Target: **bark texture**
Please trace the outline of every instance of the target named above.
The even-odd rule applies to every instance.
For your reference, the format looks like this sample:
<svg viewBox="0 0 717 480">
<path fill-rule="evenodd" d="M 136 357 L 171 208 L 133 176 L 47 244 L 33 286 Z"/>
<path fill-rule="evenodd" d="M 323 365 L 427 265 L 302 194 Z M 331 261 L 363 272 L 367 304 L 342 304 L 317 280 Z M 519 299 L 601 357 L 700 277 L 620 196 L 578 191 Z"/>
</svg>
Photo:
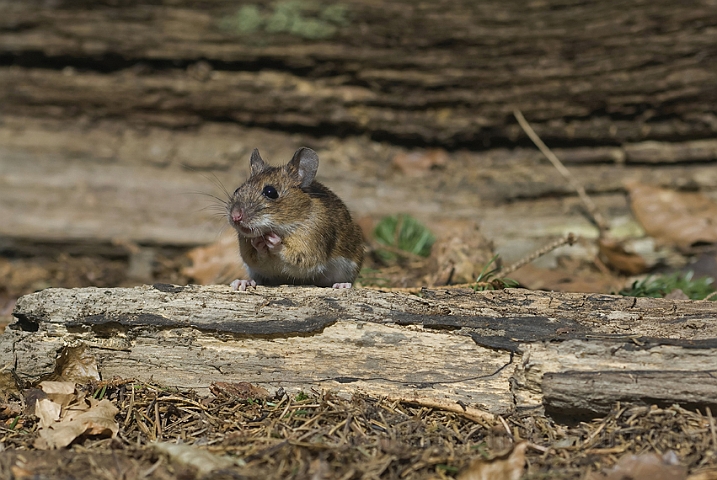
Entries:
<svg viewBox="0 0 717 480">
<path fill-rule="evenodd" d="M 182 287 L 161 284 L 127 289 L 50 289 L 20 298 L 14 313 L 18 320 L 0 339 L 0 359 L 23 379 L 34 381 L 51 375 L 66 375 L 68 349 L 87 348 L 95 359 L 97 372 L 105 379 L 130 376 L 172 385 L 205 389 L 214 381 L 247 381 L 271 388 L 285 387 L 290 390 L 325 388 L 348 394 L 356 390 L 425 402 L 461 404 L 492 413 L 504 413 L 519 409 L 541 409 L 568 414 L 603 413 L 616 401 L 713 405 L 717 383 L 711 379 L 717 366 L 713 353 L 717 343 L 716 312 L 713 303 L 581 294 L 563 294 L 514 290 L 478 293 L 456 290 L 424 290 L 422 297 L 360 289 L 340 292 L 330 289 L 288 287 L 258 288 L 247 293 L 230 291 L 228 287 Z"/>
</svg>

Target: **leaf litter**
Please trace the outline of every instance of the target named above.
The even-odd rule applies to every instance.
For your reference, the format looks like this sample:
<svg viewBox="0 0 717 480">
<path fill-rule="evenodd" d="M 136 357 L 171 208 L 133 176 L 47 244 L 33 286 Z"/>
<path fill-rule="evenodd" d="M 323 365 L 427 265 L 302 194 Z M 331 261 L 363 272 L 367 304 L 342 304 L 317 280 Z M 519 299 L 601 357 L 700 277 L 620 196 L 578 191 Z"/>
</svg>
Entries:
<svg viewBox="0 0 717 480">
<path fill-rule="evenodd" d="M 670 189 L 648 185 L 637 182 L 627 182 L 626 187 L 628 191 L 632 210 L 636 218 L 648 234 L 664 244 L 673 245 L 683 250 L 687 250 L 697 244 L 717 244 L 717 203 L 703 194 L 696 192 L 681 192 Z"/>
<path fill-rule="evenodd" d="M 715 424 L 710 412 L 704 414 L 675 406 L 667 408 L 619 404 L 604 418 L 564 424 L 539 414 L 518 412 L 505 417 L 472 417 L 402 401 L 360 394 L 347 399 L 328 392 L 288 395 L 281 389 L 272 393 L 247 383 L 217 385 L 209 397 L 200 397 L 196 392 L 126 380 L 73 386 L 73 393 L 58 393 L 75 397 L 59 401 L 68 406 L 85 402 L 88 412 L 103 402 L 112 406 L 100 416 L 117 424 L 116 432 L 87 430 L 65 448 L 41 452 L 35 445 L 48 420 L 27 411 L 21 414 L 18 405 L 37 396 L 4 393 L 0 407 L 0 477 L 39 478 L 46 476 L 73 478 L 168 478 L 323 479 L 402 479 L 447 478 L 507 480 L 511 479 L 568 478 L 656 480 L 667 478 L 694 480 L 716 478 L 717 466 Z M 669 477 L 653 474 L 654 467 L 675 474 Z"/>
</svg>

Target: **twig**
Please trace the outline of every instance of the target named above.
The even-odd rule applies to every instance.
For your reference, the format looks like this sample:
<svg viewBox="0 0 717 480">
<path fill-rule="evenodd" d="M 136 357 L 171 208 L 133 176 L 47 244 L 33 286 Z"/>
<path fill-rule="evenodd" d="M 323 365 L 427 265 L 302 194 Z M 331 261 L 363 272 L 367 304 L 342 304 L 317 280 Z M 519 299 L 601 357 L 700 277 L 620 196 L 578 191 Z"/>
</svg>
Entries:
<svg viewBox="0 0 717 480">
<path fill-rule="evenodd" d="M 714 419 L 712 416 L 711 409 L 708 407 L 706 407 L 706 411 L 709 421 L 710 430 L 712 441 L 712 447 L 713 449 L 717 449 L 717 434 L 715 430 L 715 424 Z"/>
<path fill-rule="evenodd" d="M 504 269 L 499 269 L 494 273 L 500 273 L 501 277 L 505 277 L 518 269 L 544 255 L 564 245 L 572 245 L 580 238 L 569 232 L 566 236 L 527 255 Z M 387 287 L 365 286 L 363 288 L 388 292 L 419 293 L 425 287 Z M 474 287 L 489 287 L 493 286 L 493 282 L 474 282 L 470 283 L 458 284 L 451 285 L 428 287 L 431 289 L 453 289 Z"/>
<path fill-rule="evenodd" d="M 544 143 L 531 127 L 519 110 L 514 110 L 514 115 L 523 130 L 544 155 L 553 165 L 563 177 L 567 179 L 568 181 L 578 194 L 595 223 L 598 227 L 601 235 L 610 228 L 592 200 L 587 194 L 584 187 L 574 178 L 570 172 L 557 157 Z"/>
<path fill-rule="evenodd" d="M 474 407 L 463 407 L 457 403 L 444 400 L 425 397 L 401 396 L 389 396 L 386 397 L 388 401 L 397 401 L 403 403 L 415 405 L 422 407 L 450 412 L 464 417 L 477 423 L 486 424 L 492 424 L 495 419 L 495 415 Z"/>
<path fill-rule="evenodd" d="M 537 250 L 498 272 L 502 277 L 510 274 L 527 264 L 548 253 L 566 244 L 572 246 L 579 238 L 572 233 L 568 233 L 566 236 L 548 245 Z"/>
<path fill-rule="evenodd" d="M 717 291 L 715 291 L 706 296 L 704 299 L 700 300 L 700 301 L 704 302 L 709 301 L 716 296 L 717 296 Z M 715 448 L 717 448 L 717 445 L 715 445 Z"/>
<path fill-rule="evenodd" d="M 389 252 L 401 257 L 414 261 L 426 261 L 427 258 L 391 245 L 384 244 L 380 242 L 375 241 L 371 241 L 371 248 L 374 250 L 380 250 L 382 249 Z"/>
</svg>

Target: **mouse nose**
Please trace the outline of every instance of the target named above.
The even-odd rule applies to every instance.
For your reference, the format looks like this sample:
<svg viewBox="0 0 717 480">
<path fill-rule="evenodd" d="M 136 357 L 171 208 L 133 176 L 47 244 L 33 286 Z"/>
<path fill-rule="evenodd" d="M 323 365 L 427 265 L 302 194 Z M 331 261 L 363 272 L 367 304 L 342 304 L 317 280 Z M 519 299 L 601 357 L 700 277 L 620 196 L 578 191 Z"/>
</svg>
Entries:
<svg viewBox="0 0 717 480">
<path fill-rule="evenodd" d="M 243 210 L 239 209 L 237 210 L 232 210 L 231 215 L 231 219 L 234 224 L 237 224 L 244 218 L 244 214 Z"/>
</svg>

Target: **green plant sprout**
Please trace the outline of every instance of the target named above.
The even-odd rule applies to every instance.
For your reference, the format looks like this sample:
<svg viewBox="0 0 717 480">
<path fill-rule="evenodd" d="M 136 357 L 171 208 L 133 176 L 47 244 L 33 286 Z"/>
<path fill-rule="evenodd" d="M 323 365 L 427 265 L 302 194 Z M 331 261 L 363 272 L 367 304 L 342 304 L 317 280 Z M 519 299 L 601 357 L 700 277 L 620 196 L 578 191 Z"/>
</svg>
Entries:
<svg viewBox="0 0 717 480">
<path fill-rule="evenodd" d="M 397 259 L 401 252 L 406 252 L 410 254 L 422 257 L 429 257 L 432 245 L 435 243 L 435 237 L 429 229 L 412 216 L 405 214 L 400 214 L 392 216 L 385 217 L 379 222 L 374 230 L 374 235 L 378 243 L 389 248 L 386 249 L 378 249 L 376 253 L 383 261 L 392 261 Z"/>
<path fill-rule="evenodd" d="M 716 291 L 713 278 L 707 277 L 694 278 L 694 271 L 689 271 L 683 274 L 679 272 L 667 275 L 653 276 L 648 276 L 641 280 L 634 281 L 630 287 L 620 290 L 617 294 L 625 296 L 646 297 L 659 298 L 663 297 L 675 290 L 681 290 L 689 298 L 695 300 L 700 300 L 705 298 Z"/>
<path fill-rule="evenodd" d="M 476 284 L 472 287 L 475 291 L 481 291 L 517 287 L 520 283 L 512 279 L 496 277 L 502 268 L 497 265 L 498 254 L 495 254 L 483 268 L 475 281 Z M 493 265 L 493 268 L 489 268 Z"/>
</svg>

